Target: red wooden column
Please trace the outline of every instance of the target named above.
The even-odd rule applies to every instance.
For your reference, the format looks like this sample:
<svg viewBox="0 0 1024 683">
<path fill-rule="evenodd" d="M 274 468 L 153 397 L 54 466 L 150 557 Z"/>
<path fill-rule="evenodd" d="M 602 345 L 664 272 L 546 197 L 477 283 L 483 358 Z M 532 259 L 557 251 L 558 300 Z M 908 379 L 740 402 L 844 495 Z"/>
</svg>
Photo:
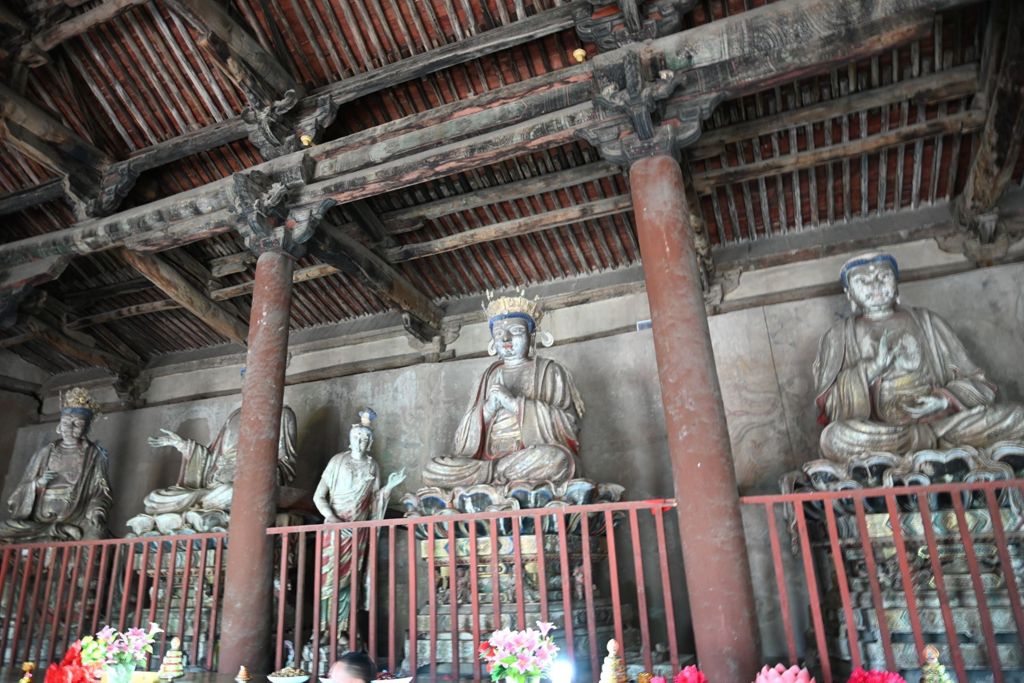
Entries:
<svg viewBox="0 0 1024 683">
<path fill-rule="evenodd" d="M 262 252 L 257 262 L 249 331 L 245 379 L 243 383 L 237 467 L 227 542 L 227 557 L 218 669 L 222 673 L 236 673 L 243 664 L 254 674 L 269 672 L 270 660 L 271 610 L 273 562 L 272 547 L 266 531 L 273 523 L 276 510 L 278 449 L 288 341 L 293 267 L 293 258 L 282 250 Z"/>
<path fill-rule="evenodd" d="M 686 578 L 699 664 L 711 681 L 739 681 L 751 680 L 760 666 L 758 629 L 731 448 L 714 358 L 685 198 L 682 171 L 673 156 L 663 154 L 634 160 L 630 168 L 630 184 L 653 327 L 654 340 L 678 509 Z"/>
</svg>

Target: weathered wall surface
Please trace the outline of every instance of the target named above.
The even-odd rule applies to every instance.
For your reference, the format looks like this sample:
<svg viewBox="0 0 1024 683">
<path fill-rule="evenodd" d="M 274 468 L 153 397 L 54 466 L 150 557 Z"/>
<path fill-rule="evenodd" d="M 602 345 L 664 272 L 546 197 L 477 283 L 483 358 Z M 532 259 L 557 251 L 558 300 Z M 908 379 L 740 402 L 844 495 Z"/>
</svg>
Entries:
<svg viewBox="0 0 1024 683">
<path fill-rule="evenodd" d="M 815 456 L 819 429 L 815 420 L 811 368 L 820 335 L 848 310 L 844 297 L 835 296 L 749 309 L 711 318 L 711 327 L 741 492 L 776 492 L 778 475 Z M 286 399 L 298 416 L 300 461 L 296 485 L 312 490 L 330 455 L 347 447 L 347 430 L 361 406 L 370 405 L 379 413 L 374 450 L 384 475 L 405 466 L 410 489 L 419 485 L 419 467 L 432 456 L 444 453 L 476 382 L 490 359 L 472 358 L 365 374 L 288 387 Z M 560 345 L 542 352 L 571 368 L 586 403 L 581 438 L 585 475 L 595 479 L 622 483 L 631 499 L 673 496 L 651 331 L 643 331 Z M 904 303 L 931 308 L 948 319 L 974 358 L 1001 387 L 1003 399 L 1024 401 L 1024 265 L 1009 265 L 903 285 L 901 293 Z M 208 444 L 240 399 L 237 395 L 102 415 L 95 424 L 92 435 L 109 449 L 112 481 L 116 499 L 110 525 L 115 534 L 123 534 L 125 520 L 140 511 L 142 498 L 149 490 L 174 483 L 180 458 L 174 450 L 149 448 L 145 439 L 163 427 Z M 561 339 L 624 327 L 648 316 L 643 295 L 631 299 L 593 304 L 551 318 L 551 330 Z M 782 653 L 774 611 L 774 580 L 762 516 L 746 514 L 752 563 L 768 653 Z M 54 437 L 52 422 L 20 428 L 13 452 L 13 463 L 4 488 L 5 499 L 32 452 Z M 486 326 L 465 327 L 459 341 L 460 354 L 483 346 Z M 343 362 L 344 349 L 335 358 L 323 351 L 324 362 Z M 237 377 L 237 369 L 220 371 Z"/>
</svg>

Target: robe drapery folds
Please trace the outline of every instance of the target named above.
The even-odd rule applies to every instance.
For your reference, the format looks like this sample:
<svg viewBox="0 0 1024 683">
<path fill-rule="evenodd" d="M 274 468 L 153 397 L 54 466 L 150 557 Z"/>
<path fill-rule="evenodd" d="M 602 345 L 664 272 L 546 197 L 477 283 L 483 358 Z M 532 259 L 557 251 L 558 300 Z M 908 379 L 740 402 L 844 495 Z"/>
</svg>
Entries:
<svg viewBox="0 0 1024 683">
<path fill-rule="evenodd" d="M 12 540 L 30 541 L 36 539 L 73 540 L 102 538 L 106 536 L 105 520 L 112 501 L 107 470 L 107 452 L 100 446 L 86 439 L 81 474 L 69 489 L 67 506 L 58 514 L 54 514 L 45 503 L 45 487 L 37 486 L 37 479 L 52 468 L 51 459 L 60 457 L 59 442 L 51 442 L 35 453 L 30 460 L 21 480 L 7 503 L 12 518 L 0 527 L 0 535 Z"/>
<path fill-rule="evenodd" d="M 510 416 L 503 409 L 489 422 L 485 421 L 484 411 L 490 387 L 505 366 L 501 360 L 492 364 L 482 376 L 455 434 L 452 457 L 437 458 L 426 467 L 423 478 L 425 484 L 446 488 L 486 483 L 501 483 L 513 481 L 549 481 L 563 483 L 574 477 L 578 468 L 577 416 L 583 414 L 584 406 L 571 375 L 563 366 L 550 359 L 538 358 L 527 361 L 527 370 L 532 370 L 531 379 L 520 383 L 515 416 Z M 517 441 L 509 445 L 508 439 L 494 438 L 493 430 L 500 429 L 507 416 L 514 418 Z M 496 452 L 489 447 L 496 443 L 508 444 L 508 447 Z"/>
<path fill-rule="evenodd" d="M 902 454 L 928 448 L 968 445 L 982 447 L 1003 439 L 1020 438 L 1024 432 L 1024 407 L 1014 404 L 995 404 L 996 387 L 971 360 L 959 339 L 942 318 L 926 309 L 906 307 L 899 310 L 908 313 L 918 328 L 918 337 L 923 343 L 923 360 L 936 384 L 932 393 L 947 397 L 949 407 L 944 411 L 907 424 L 888 424 L 880 419 L 874 389 L 882 378 L 868 382 L 867 367 L 873 358 L 863 358 L 857 341 L 856 316 L 834 324 L 822 338 L 814 366 L 819 423 L 826 426 L 821 437 L 821 450 L 826 457 L 843 460 L 870 451 L 882 451 Z"/>
</svg>

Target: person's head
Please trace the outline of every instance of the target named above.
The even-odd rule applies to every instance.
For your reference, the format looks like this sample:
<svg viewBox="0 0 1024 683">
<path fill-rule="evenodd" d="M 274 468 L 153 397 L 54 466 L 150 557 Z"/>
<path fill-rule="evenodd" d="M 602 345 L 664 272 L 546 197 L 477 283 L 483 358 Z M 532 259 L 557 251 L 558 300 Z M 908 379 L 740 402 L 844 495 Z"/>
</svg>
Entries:
<svg viewBox="0 0 1024 683">
<path fill-rule="evenodd" d="M 848 298 L 856 309 L 867 314 L 883 312 L 891 310 L 897 299 L 899 274 L 898 265 L 894 257 L 888 254 L 866 254 L 849 260 L 842 266 L 840 278 Z"/>
<path fill-rule="evenodd" d="M 485 308 L 487 314 L 491 336 L 488 346 L 488 352 L 492 355 L 497 355 L 507 364 L 515 364 L 524 360 L 529 356 L 538 331 L 538 326 L 543 315 L 543 310 L 538 300 L 527 299 L 522 291 L 519 296 L 510 296 L 494 298 L 488 293 L 489 302 Z M 544 344 L 550 345 L 550 338 Z"/>
<path fill-rule="evenodd" d="M 520 318 L 509 317 L 495 321 L 491 325 L 491 337 L 493 346 L 498 356 L 505 362 L 517 362 L 526 358 L 529 354 L 532 337 L 532 326 L 527 321 Z"/>
<path fill-rule="evenodd" d="M 342 655 L 330 668 L 329 675 L 331 683 L 367 683 L 376 679 L 376 666 L 370 657 L 364 652 L 351 651 Z"/>
<path fill-rule="evenodd" d="M 62 397 L 61 415 L 56 431 L 66 443 L 76 442 L 85 437 L 92 420 L 98 407 L 92 399 L 87 390 L 77 386 L 65 393 Z"/>
</svg>

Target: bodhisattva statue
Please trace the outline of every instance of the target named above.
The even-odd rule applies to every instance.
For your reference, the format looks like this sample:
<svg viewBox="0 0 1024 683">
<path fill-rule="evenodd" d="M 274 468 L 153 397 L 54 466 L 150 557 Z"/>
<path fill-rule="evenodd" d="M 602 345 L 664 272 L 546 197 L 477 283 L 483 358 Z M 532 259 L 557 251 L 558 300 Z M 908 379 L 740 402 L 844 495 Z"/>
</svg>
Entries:
<svg viewBox="0 0 1024 683">
<path fill-rule="evenodd" d="M 65 393 L 57 430 L 60 438 L 48 444 L 32 456 L 22 477 L 8 501 L 9 520 L 0 522 L 0 539 L 11 542 L 92 540 L 107 537 L 106 520 L 112 501 L 107 472 L 107 453 L 102 447 L 86 438 L 96 407 L 85 388 L 74 388 Z"/>
<path fill-rule="evenodd" d="M 814 368 L 819 419 L 825 426 L 820 439 L 821 452 L 827 459 L 844 462 L 868 452 L 885 452 L 904 455 L 926 449 L 946 449 L 958 446 L 987 447 L 999 441 L 1024 438 L 1024 405 L 996 402 L 996 387 L 969 358 L 964 347 L 946 322 L 930 310 L 899 306 L 897 292 L 899 271 L 896 260 L 889 254 L 869 254 L 846 261 L 839 276 L 856 314 L 835 324 L 822 338 Z"/>
<path fill-rule="evenodd" d="M 424 485 L 447 489 L 483 484 L 519 482 L 563 484 L 578 475 L 578 454 L 577 423 L 585 408 L 569 370 L 553 360 L 531 356 L 542 312 L 539 302 L 519 296 L 493 299 L 487 307 L 491 336 L 488 352 L 499 357 L 484 373 L 456 432 L 452 454 L 435 458 L 426 466 L 422 477 Z M 542 343 L 551 344 L 550 334 L 540 333 Z"/>
<path fill-rule="evenodd" d="M 161 429 L 162 435 L 150 437 L 147 442 L 154 448 L 171 447 L 182 453 L 182 460 L 177 483 L 170 487 L 151 491 L 144 499 L 145 514 L 135 516 L 126 523 L 136 536 L 157 531 L 164 534 L 185 531 L 205 532 L 222 530 L 227 525 L 233 494 L 233 486 L 237 462 L 237 449 L 241 425 L 241 409 L 237 408 L 230 414 L 213 442 L 207 446 L 181 436 L 167 429 Z M 278 481 L 282 486 L 294 479 L 296 458 L 296 416 L 290 407 L 282 406 L 278 456 Z"/>
<path fill-rule="evenodd" d="M 349 449 L 332 457 L 322 475 L 314 495 L 314 503 L 327 523 L 352 522 L 384 518 L 392 492 L 406 477 L 404 469 L 390 474 L 386 485 L 381 488 L 379 467 L 370 452 L 373 441 L 372 421 L 377 418 L 375 412 L 368 408 L 360 412 L 360 423 L 352 425 L 349 434 Z M 344 529 L 338 533 L 326 531 L 321 554 L 320 631 L 323 645 L 331 622 L 342 623 L 341 631 L 345 631 L 348 625 L 351 570 L 354 556 L 360 566 L 364 563 L 369 541 L 369 533 L 377 533 L 364 528 L 359 535 L 357 550 L 353 553 L 353 538 L 350 530 Z M 338 600 L 334 602 L 334 571 L 338 571 Z M 327 664 L 338 656 L 337 652 L 320 658 L 321 663 Z M 349 649 L 347 642 L 339 645 L 339 653 Z M 310 660 L 312 655 L 306 648 L 305 659 Z M 331 612 L 332 602 L 336 608 Z"/>
</svg>

